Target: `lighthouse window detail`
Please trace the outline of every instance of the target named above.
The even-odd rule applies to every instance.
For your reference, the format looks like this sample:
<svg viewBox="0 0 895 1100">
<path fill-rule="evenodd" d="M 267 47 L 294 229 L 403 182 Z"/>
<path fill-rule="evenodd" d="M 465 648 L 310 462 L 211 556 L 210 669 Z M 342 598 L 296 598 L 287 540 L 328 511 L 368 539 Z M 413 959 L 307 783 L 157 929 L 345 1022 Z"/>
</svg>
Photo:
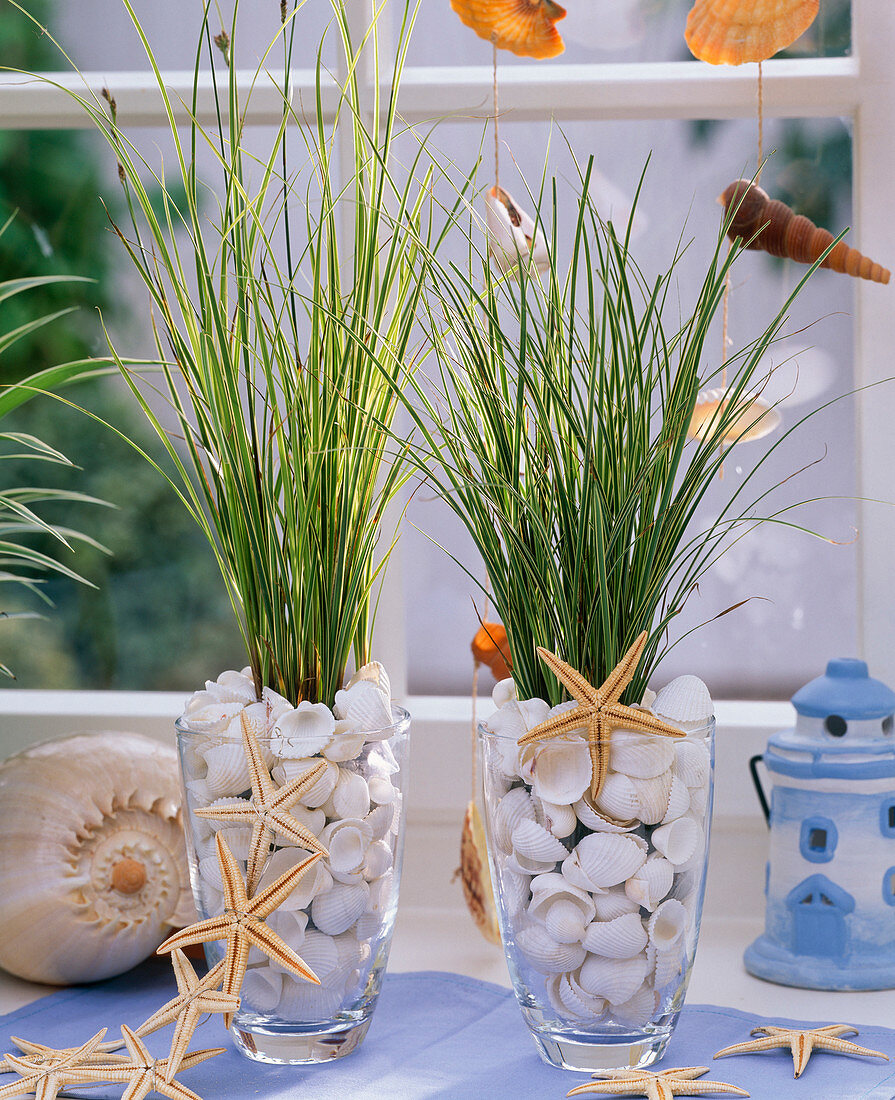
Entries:
<svg viewBox="0 0 895 1100">
<path fill-rule="evenodd" d="M 895 839 L 895 799 L 890 798 L 883 802 L 880 812 L 880 824 L 882 835 Z"/>
<path fill-rule="evenodd" d="M 834 855 L 838 839 L 838 834 L 835 824 L 830 819 L 818 816 L 809 818 L 802 822 L 800 840 L 800 850 L 803 858 L 810 862 L 820 863 L 832 860 Z"/>
<path fill-rule="evenodd" d="M 885 873 L 883 883 L 883 898 L 886 903 L 891 906 L 895 906 L 895 867 L 891 867 Z"/>
</svg>

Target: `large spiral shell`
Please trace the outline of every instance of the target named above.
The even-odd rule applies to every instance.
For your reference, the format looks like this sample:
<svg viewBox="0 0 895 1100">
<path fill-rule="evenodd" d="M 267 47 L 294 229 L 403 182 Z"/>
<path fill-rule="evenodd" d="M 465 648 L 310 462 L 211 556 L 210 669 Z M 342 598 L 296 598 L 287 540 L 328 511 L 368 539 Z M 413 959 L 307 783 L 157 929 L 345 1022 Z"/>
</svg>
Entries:
<svg viewBox="0 0 895 1100">
<path fill-rule="evenodd" d="M 734 208 L 735 213 L 727 231 L 732 241 L 738 238 L 750 242 L 745 247 L 765 251 L 772 255 L 808 264 L 814 263 L 832 243 L 834 238 L 830 232 L 817 226 L 806 217 L 799 215 L 779 200 L 772 200 L 762 188 L 747 180 L 741 179 L 730 184 L 719 198 L 727 214 Z M 891 272 L 839 240 L 820 266 L 875 282 L 888 283 Z"/>
<path fill-rule="evenodd" d="M 35 746 L 8 759 L 0 768 L 0 966 L 27 980 L 57 984 L 99 980 L 121 973 L 150 955 L 175 925 L 194 920 L 180 816 L 179 782 L 175 750 L 132 732 L 73 736 Z"/>
</svg>

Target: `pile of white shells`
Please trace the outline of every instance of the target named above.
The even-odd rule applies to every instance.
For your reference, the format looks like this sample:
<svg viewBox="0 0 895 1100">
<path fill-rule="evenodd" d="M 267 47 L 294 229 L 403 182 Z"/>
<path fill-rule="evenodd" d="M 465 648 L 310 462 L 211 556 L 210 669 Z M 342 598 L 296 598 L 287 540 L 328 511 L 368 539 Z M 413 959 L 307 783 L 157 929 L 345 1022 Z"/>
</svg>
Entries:
<svg viewBox="0 0 895 1100">
<path fill-rule="evenodd" d="M 591 761 L 585 735 L 532 743 L 519 750 L 517 738 L 552 715 L 577 705 L 569 702 L 552 709 L 541 699 L 517 700 L 511 679 L 497 685 L 493 694 L 498 710 L 485 724 L 497 737 L 485 739 L 485 793 L 500 900 L 513 933 L 507 951 L 537 997 L 533 982 L 543 980 L 544 995 L 563 1020 L 639 1027 L 668 1007 L 686 976 L 693 948 L 703 878 L 711 768 L 709 736 L 712 702 L 705 684 L 694 676 L 682 676 L 652 697 L 647 709 L 687 735 L 676 738 L 620 729 L 612 731 L 608 774 L 596 800 L 591 800 Z"/>
<path fill-rule="evenodd" d="M 184 771 L 190 808 L 250 804 L 252 793 L 242 738 L 244 720 L 257 737 L 273 780 L 281 786 L 323 760 L 327 764 L 319 779 L 289 811 L 330 852 L 304 876 L 283 904 L 265 922 L 318 974 L 320 986 L 302 980 L 253 947 L 241 993 L 242 1009 L 291 1021 L 325 1020 L 360 993 L 366 984 L 394 887 L 394 864 L 401 812 L 400 767 L 389 743 L 393 722 L 388 675 L 380 664 L 372 662 L 359 670 L 336 696 L 334 709 L 304 701 L 296 707 L 266 687 L 259 702 L 248 670 L 226 672 L 189 699 L 182 721 L 195 734 L 184 751 Z M 244 869 L 249 853 L 251 823 L 236 826 L 190 815 L 195 854 L 197 904 L 205 915 L 223 912 L 224 901 L 214 836 L 219 831 Z M 311 853 L 276 834 L 256 894 Z"/>
</svg>

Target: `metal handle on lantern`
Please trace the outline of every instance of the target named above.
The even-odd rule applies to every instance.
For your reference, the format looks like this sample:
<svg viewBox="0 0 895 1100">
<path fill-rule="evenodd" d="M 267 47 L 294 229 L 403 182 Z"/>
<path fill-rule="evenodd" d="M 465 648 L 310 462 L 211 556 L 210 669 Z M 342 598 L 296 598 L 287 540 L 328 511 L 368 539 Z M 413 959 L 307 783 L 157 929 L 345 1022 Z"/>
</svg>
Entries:
<svg viewBox="0 0 895 1100">
<path fill-rule="evenodd" d="M 749 764 L 749 768 L 759 802 L 769 828 L 770 826 L 770 807 L 765 794 L 757 769 L 757 765 L 759 761 L 763 761 L 763 754 L 758 754 L 750 758 Z"/>
</svg>

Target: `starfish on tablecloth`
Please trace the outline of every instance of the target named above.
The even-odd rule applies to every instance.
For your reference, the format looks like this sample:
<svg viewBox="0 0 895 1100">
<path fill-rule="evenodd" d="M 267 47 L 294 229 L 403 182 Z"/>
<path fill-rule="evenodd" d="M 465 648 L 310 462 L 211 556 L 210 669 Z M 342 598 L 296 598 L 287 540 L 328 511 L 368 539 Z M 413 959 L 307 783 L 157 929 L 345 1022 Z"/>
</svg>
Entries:
<svg viewBox="0 0 895 1100">
<path fill-rule="evenodd" d="M 229 824 L 251 822 L 252 830 L 246 877 L 248 896 L 252 896 L 260 878 L 273 836 L 279 834 L 305 849 L 328 857 L 328 852 L 315 835 L 290 814 L 289 810 L 317 781 L 329 765 L 323 759 L 280 788 L 274 783 L 263 760 L 261 749 L 256 736 L 249 727 L 243 711 L 241 718 L 243 745 L 251 776 L 252 798 L 243 805 L 213 806 L 197 809 L 197 816 L 222 820 Z"/>
<path fill-rule="evenodd" d="M 537 653 L 579 705 L 573 709 L 555 715 L 531 729 L 518 740 L 519 746 L 567 735 L 578 729 L 586 728 L 592 767 L 591 798 L 596 799 L 603 785 L 608 770 L 611 730 L 620 727 L 630 730 L 672 737 L 684 737 L 684 732 L 662 721 L 647 710 L 633 708 L 619 703 L 619 698 L 633 676 L 648 637 L 644 630 L 638 637 L 599 689 L 594 688 L 578 671 L 542 647 L 538 647 Z"/>
<path fill-rule="evenodd" d="M 805 1068 L 813 1051 L 817 1049 L 837 1053 L 879 1057 L 889 1060 L 887 1054 L 858 1046 L 839 1037 L 845 1034 L 859 1034 L 858 1029 L 848 1024 L 834 1024 L 812 1029 L 790 1029 L 766 1025 L 754 1028 L 749 1034 L 761 1037 L 749 1042 L 745 1042 L 726 1047 L 715 1054 L 714 1058 L 740 1054 L 749 1054 L 777 1048 L 791 1047 L 795 1078 L 799 1077 Z"/>
<path fill-rule="evenodd" d="M 78 1049 L 73 1047 L 60 1049 L 54 1048 L 48 1045 L 11 1035 L 10 1040 L 18 1047 L 20 1054 L 25 1056 L 29 1062 L 46 1065 L 59 1062 Z M 112 1053 L 122 1048 L 123 1042 L 116 1040 L 99 1043 L 85 1060 L 86 1064 L 103 1063 L 117 1060 L 126 1061 L 126 1056 L 117 1056 Z M 13 1066 L 9 1065 L 4 1057 L 0 1062 L 0 1074 L 14 1072 Z"/>
<path fill-rule="evenodd" d="M 202 1100 L 197 1094 L 169 1076 L 168 1059 L 154 1059 L 140 1038 L 126 1025 L 122 1025 L 121 1032 L 130 1057 L 126 1064 L 88 1067 L 74 1071 L 73 1078 L 74 1083 L 83 1084 L 102 1082 L 128 1082 L 127 1087 L 120 1100 L 141 1100 L 153 1091 L 173 1100 Z M 225 1052 L 226 1048 L 220 1047 L 189 1052 L 182 1058 L 180 1068 L 185 1070 Z"/>
<path fill-rule="evenodd" d="M 174 933 L 156 951 L 161 954 L 186 946 L 222 939 L 226 940 L 222 989 L 225 994 L 238 994 L 245 974 L 250 948 L 255 946 L 288 970 L 309 981 L 319 985 L 319 978 L 290 947 L 264 923 L 264 919 L 278 907 L 292 891 L 300 880 L 322 857 L 320 853 L 315 853 L 291 868 L 249 901 L 239 866 L 222 835 L 218 833 L 215 838 L 224 894 L 224 912 Z M 224 1015 L 225 1026 L 229 1028 L 234 1013 L 229 1012 Z"/>
<path fill-rule="evenodd" d="M 672 1100 L 677 1095 L 694 1096 L 716 1093 L 728 1093 L 749 1097 L 748 1092 L 736 1086 L 720 1082 L 694 1080 L 708 1072 L 708 1067 L 693 1067 L 673 1068 L 657 1073 L 644 1070 L 599 1071 L 592 1076 L 602 1079 L 579 1086 L 569 1091 L 566 1096 L 597 1094 L 643 1096 L 650 1100 Z"/>
<path fill-rule="evenodd" d="M 165 1079 L 169 1081 L 178 1071 L 200 1019 L 206 1013 L 224 1013 L 231 1014 L 239 1008 L 239 996 L 217 990 L 224 977 L 224 959 L 219 962 L 200 980 L 182 950 L 176 949 L 170 954 L 178 989 L 178 995 L 161 1007 L 134 1031 L 138 1037 L 146 1036 L 175 1021 L 176 1025 L 168 1059 Z"/>
<path fill-rule="evenodd" d="M 107 1029 L 103 1028 L 81 1047 L 56 1050 L 42 1045 L 36 1057 L 19 1057 L 9 1054 L 5 1055 L 4 1061 L 7 1067 L 20 1075 L 20 1079 L 0 1087 L 0 1098 L 23 1096 L 34 1092 L 35 1100 L 55 1100 L 60 1089 L 84 1080 L 81 1075 L 92 1056 L 98 1049 Z"/>
</svg>

